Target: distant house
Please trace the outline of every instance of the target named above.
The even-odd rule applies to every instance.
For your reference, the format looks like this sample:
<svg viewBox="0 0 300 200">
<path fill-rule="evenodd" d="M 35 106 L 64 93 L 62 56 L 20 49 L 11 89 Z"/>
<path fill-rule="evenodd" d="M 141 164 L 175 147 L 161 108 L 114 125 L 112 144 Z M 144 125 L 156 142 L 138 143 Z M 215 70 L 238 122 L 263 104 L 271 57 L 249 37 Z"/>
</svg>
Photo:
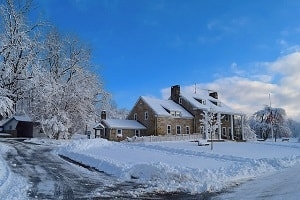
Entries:
<svg viewBox="0 0 300 200">
<path fill-rule="evenodd" d="M 127 137 L 140 136 L 141 136 L 141 131 L 146 129 L 146 127 L 137 121 L 136 120 L 132 120 L 112 119 L 106 119 L 106 112 L 102 110 L 101 117 L 101 122 L 94 128 L 95 132 L 95 137 L 101 137 L 110 140 L 120 141 L 126 139 Z"/>
<path fill-rule="evenodd" d="M 141 96 L 135 104 L 133 108 L 129 114 L 127 119 L 139 121 L 143 125 L 148 128 L 144 130 L 141 133 L 142 136 L 158 135 L 177 134 L 189 134 L 194 132 L 194 117 L 184 108 L 178 104 L 171 100 L 162 100 L 145 96 Z"/>
<path fill-rule="evenodd" d="M 11 137 L 21 137 L 32 138 L 33 136 L 33 122 L 27 115 L 21 116 L 15 115 L 10 118 L 2 121 L 0 123 L 0 132 L 11 135 L 9 136 Z"/>
</svg>

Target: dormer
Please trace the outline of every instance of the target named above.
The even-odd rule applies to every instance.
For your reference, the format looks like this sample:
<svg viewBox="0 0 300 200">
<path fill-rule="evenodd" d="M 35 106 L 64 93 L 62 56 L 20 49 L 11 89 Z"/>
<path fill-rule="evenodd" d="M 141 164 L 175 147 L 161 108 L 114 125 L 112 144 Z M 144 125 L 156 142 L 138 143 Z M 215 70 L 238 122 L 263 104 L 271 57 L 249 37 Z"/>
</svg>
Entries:
<svg viewBox="0 0 300 200">
<path fill-rule="evenodd" d="M 206 105 L 206 100 L 198 98 L 196 98 L 194 97 L 195 100 L 203 105 Z"/>
<path fill-rule="evenodd" d="M 215 98 L 213 99 L 218 99 L 218 93 L 214 91 L 215 92 L 209 92 L 209 96 Z"/>
<path fill-rule="evenodd" d="M 169 114 L 170 112 L 171 116 L 176 117 L 180 117 L 181 116 L 181 112 L 179 111 L 170 111 Z"/>
<path fill-rule="evenodd" d="M 163 107 L 171 116 L 176 117 L 181 117 L 181 111 L 171 110 L 167 108 Z"/>
<path fill-rule="evenodd" d="M 216 101 L 210 100 L 210 102 L 217 106 L 221 107 L 221 102 L 220 101 Z"/>
</svg>

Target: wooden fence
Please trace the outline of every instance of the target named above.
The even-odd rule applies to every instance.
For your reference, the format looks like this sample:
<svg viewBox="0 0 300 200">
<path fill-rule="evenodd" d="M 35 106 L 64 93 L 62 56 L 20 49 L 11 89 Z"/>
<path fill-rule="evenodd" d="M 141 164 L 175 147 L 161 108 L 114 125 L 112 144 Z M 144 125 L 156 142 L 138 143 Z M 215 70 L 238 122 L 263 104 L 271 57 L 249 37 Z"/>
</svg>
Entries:
<svg viewBox="0 0 300 200">
<path fill-rule="evenodd" d="M 178 135 L 172 135 L 154 136 L 146 136 L 138 137 L 128 138 L 123 142 L 127 141 L 128 142 L 153 142 L 170 141 L 182 141 L 191 140 L 195 141 L 196 140 L 203 139 L 203 135 L 201 134 L 182 134 Z"/>
</svg>

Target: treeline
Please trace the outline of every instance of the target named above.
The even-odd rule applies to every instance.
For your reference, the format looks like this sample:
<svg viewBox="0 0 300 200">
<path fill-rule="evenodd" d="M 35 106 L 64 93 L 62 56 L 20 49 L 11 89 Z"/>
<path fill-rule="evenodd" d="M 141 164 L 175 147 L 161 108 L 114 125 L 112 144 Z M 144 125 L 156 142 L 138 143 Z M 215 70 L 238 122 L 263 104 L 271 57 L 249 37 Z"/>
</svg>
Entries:
<svg viewBox="0 0 300 200">
<path fill-rule="evenodd" d="M 92 72 L 92 68 L 94 65 L 91 61 L 91 48 L 83 42 L 76 36 L 60 33 L 54 25 L 44 21 L 37 21 L 31 24 L 28 19 L 31 10 L 32 1 L 28 0 L 5 0 L 0 6 L 0 120 L 8 117 L 14 114 L 26 113 L 35 121 L 40 122 L 43 130 L 49 136 L 54 138 L 67 137 L 77 131 L 83 130 L 86 126 L 98 121 L 100 110 L 107 109 L 113 116 L 122 117 L 112 100 L 110 93 L 105 90 L 101 77 Z"/>
<path fill-rule="evenodd" d="M 256 111 L 252 116 L 248 116 L 245 120 L 244 125 L 246 135 L 253 136 L 253 132 L 257 137 L 262 139 L 273 138 L 275 139 L 285 137 L 300 137 L 300 123 L 292 119 L 288 119 L 286 112 L 283 108 L 279 108 L 267 106 L 265 106 L 262 110 Z"/>
</svg>

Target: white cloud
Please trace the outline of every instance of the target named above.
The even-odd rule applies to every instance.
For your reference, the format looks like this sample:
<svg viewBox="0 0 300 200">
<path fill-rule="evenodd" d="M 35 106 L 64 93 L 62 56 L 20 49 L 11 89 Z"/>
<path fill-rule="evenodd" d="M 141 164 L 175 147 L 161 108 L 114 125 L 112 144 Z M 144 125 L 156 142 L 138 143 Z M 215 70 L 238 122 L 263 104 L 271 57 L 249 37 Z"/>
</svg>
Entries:
<svg viewBox="0 0 300 200">
<path fill-rule="evenodd" d="M 300 52 L 295 52 L 279 58 L 276 61 L 267 63 L 262 63 L 267 69 L 260 72 L 269 71 L 268 74 L 258 73 L 249 77 L 234 76 L 219 78 L 210 83 L 198 83 L 196 88 L 202 88 L 215 90 L 219 92 L 220 100 L 231 107 L 249 114 L 252 114 L 256 111 L 262 109 L 264 105 L 269 105 L 269 93 L 271 96 L 271 100 L 272 106 L 283 108 L 286 110 L 288 116 L 297 120 L 300 121 L 300 111 L 299 106 L 300 92 L 299 88 L 300 82 Z M 193 92 L 195 87 L 193 84 L 189 86 L 182 86 L 182 90 Z M 169 88 L 161 90 L 163 98 L 168 98 L 170 94 Z M 274 78 L 280 74 L 279 78 Z M 233 62 L 233 66 L 236 67 L 236 66 Z"/>
<path fill-rule="evenodd" d="M 255 80 L 258 80 L 262 82 L 267 83 L 271 82 L 273 78 L 271 75 L 260 74 L 258 75 L 254 75 L 251 77 Z"/>
<path fill-rule="evenodd" d="M 279 59 L 272 63 L 270 63 L 270 68 L 274 71 L 284 74 L 290 75 L 295 73 L 295 72 L 299 71 L 300 57 L 300 52 L 295 52 L 290 54 L 279 58 Z"/>
</svg>

